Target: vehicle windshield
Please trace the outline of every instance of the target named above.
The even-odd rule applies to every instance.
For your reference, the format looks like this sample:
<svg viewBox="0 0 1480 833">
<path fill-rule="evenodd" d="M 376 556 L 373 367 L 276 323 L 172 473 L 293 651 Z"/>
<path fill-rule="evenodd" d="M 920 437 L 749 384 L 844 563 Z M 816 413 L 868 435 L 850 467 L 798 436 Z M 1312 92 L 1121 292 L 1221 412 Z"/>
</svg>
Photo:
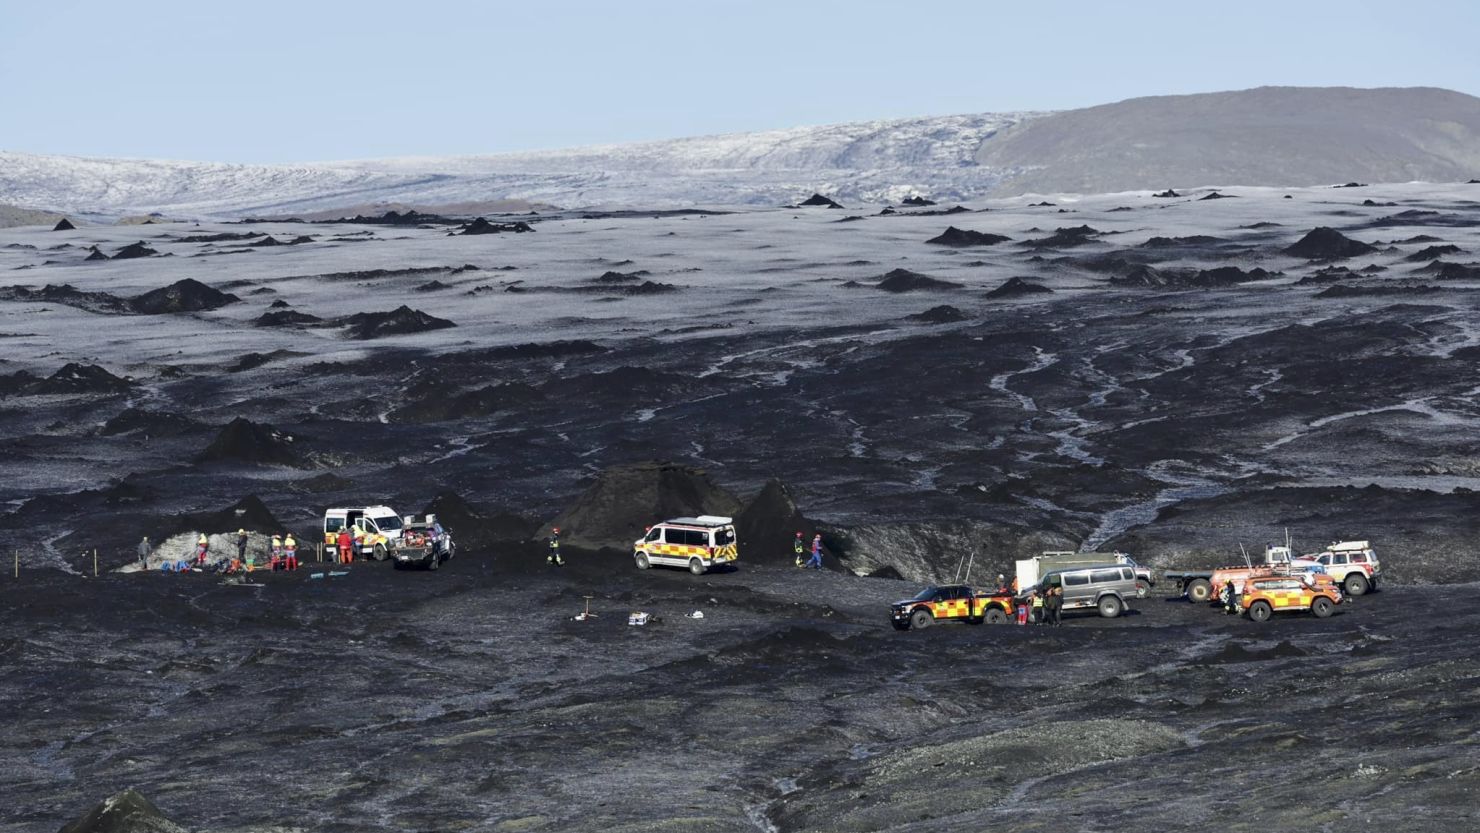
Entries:
<svg viewBox="0 0 1480 833">
<path fill-rule="evenodd" d="M 932 599 L 938 591 L 938 588 L 934 586 L 930 586 L 923 590 L 912 599 L 912 601 L 926 601 Z"/>
<path fill-rule="evenodd" d="M 381 532 L 392 532 L 402 528 L 401 520 L 397 517 L 393 516 L 374 517 L 373 520 Z"/>
</svg>

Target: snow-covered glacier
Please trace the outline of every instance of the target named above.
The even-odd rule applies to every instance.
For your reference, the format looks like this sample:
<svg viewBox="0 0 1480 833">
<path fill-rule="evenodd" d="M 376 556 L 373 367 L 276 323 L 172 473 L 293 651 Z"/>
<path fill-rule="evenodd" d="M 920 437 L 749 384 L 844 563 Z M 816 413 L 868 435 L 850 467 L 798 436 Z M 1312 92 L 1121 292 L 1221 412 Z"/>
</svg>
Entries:
<svg viewBox="0 0 1480 833">
<path fill-rule="evenodd" d="M 981 143 L 1004 128 L 1040 114 L 1024 112 L 884 120 L 561 150 L 468 156 L 416 157 L 277 165 L 52 156 L 0 151 L 0 202 L 72 213 L 121 215 L 157 212 L 169 215 L 222 218 L 312 212 L 373 203 L 404 203 L 424 206 L 516 200 L 570 207 L 662 207 L 784 204 L 818 191 L 844 202 L 882 203 L 921 193 L 941 201 L 979 197 L 1015 171 L 979 165 L 974 159 Z"/>
</svg>

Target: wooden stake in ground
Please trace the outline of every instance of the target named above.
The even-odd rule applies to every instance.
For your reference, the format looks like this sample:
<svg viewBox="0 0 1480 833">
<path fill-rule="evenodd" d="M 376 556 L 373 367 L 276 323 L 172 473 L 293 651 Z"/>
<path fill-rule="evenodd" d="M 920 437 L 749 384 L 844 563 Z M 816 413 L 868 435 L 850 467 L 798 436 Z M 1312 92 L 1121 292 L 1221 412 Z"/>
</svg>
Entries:
<svg viewBox="0 0 1480 833">
<path fill-rule="evenodd" d="M 96 549 L 94 549 L 92 555 L 93 553 L 94 571 L 94 576 L 98 577 L 99 573 L 98 564 L 98 554 Z"/>
<path fill-rule="evenodd" d="M 14 575 L 17 580 L 19 576 L 19 551 L 17 548 L 14 553 Z"/>
</svg>

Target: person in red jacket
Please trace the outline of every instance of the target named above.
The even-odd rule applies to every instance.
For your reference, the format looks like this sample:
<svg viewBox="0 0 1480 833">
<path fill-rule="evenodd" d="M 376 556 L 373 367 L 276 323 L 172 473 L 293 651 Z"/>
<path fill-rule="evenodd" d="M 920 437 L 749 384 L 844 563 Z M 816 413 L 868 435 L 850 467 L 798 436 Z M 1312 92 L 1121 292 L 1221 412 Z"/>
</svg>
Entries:
<svg viewBox="0 0 1480 833">
<path fill-rule="evenodd" d="M 353 538 L 347 527 L 340 530 L 337 539 L 337 544 L 341 564 L 348 564 L 352 562 L 352 556 Z"/>
</svg>

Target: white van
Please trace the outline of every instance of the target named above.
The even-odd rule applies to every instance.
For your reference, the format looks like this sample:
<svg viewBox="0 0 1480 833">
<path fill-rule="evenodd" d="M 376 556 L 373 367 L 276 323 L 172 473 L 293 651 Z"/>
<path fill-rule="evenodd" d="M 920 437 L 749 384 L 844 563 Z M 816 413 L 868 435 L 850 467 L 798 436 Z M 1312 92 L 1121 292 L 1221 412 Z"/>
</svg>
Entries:
<svg viewBox="0 0 1480 833">
<path fill-rule="evenodd" d="M 370 557 L 376 560 L 385 560 L 400 540 L 404 524 L 401 517 L 388 506 L 379 505 L 357 508 L 331 508 L 326 511 L 324 519 L 324 541 L 326 548 L 337 546 L 337 534 L 344 528 L 365 530 L 367 546 L 371 547 Z"/>
<path fill-rule="evenodd" d="M 732 517 L 702 515 L 697 517 L 678 518 L 657 524 L 650 528 L 645 536 L 634 542 L 634 559 L 638 569 L 647 569 L 653 565 L 686 567 L 697 576 L 716 565 L 736 562 L 738 558 L 738 543 Z"/>
</svg>

